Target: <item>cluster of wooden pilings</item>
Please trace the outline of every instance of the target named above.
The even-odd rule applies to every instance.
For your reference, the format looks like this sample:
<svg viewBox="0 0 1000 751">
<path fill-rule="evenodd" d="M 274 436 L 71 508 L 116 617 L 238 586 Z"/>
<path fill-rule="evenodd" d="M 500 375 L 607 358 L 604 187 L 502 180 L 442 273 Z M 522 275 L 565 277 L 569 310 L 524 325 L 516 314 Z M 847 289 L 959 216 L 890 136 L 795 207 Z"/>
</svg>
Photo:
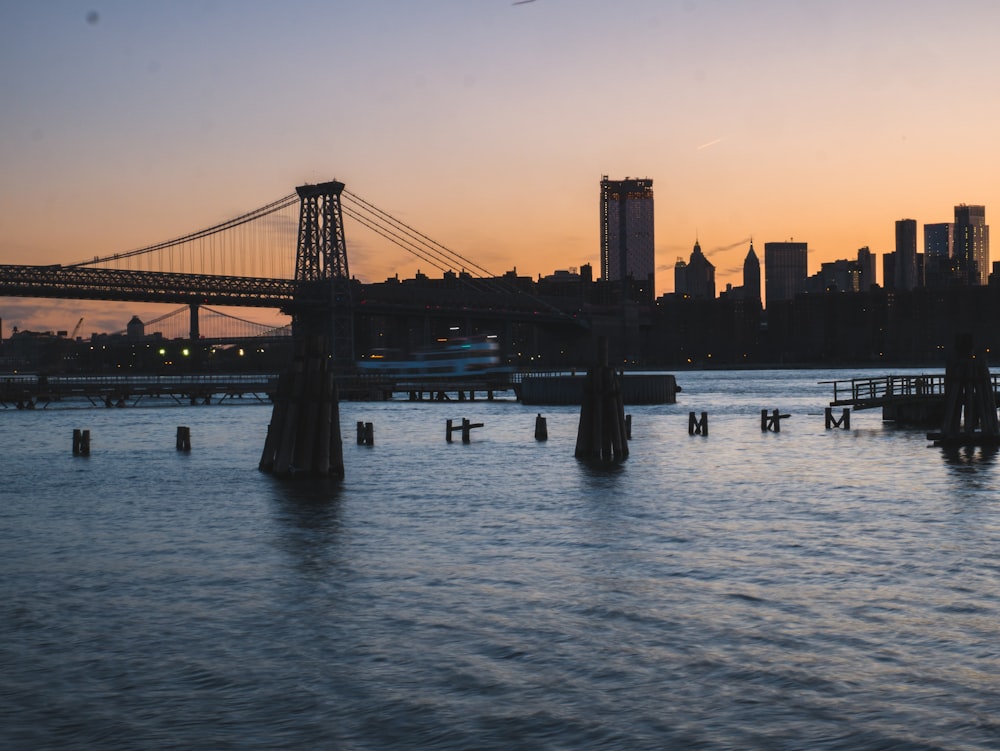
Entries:
<svg viewBox="0 0 1000 751">
<path fill-rule="evenodd" d="M 297 344 L 295 357 L 290 368 L 280 376 L 259 469 L 278 476 L 304 475 L 344 477 L 343 451 L 339 417 L 339 402 L 336 382 L 329 364 L 328 348 L 323 337 L 315 336 Z"/>
<path fill-rule="evenodd" d="M 629 456 L 628 439 L 629 432 L 625 417 L 620 376 L 607 363 L 607 341 L 602 337 L 598 343 L 598 363 L 589 369 L 584 382 L 575 454 L 576 458 L 610 463 L 623 461 Z"/>
<path fill-rule="evenodd" d="M 769 414 L 766 409 L 761 409 L 761 432 L 780 432 L 781 426 L 781 420 L 789 418 L 790 414 L 781 414 L 779 410 L 775 409 Z"/>
<path fill-rule="evenodd" d="M 1000 425 L 998 421 L 996 399 L 989 370 L 985 359 L 978 357 L 973 347 L 971 335 L 960 335 L 956 340 L 954 353 L 946 367 L 944 386 L 945 396 L 945 408 L 941 431 L 937 433 L 928 433 L 927 437 L 938 445 L 980 445 L 1000 443 Z"/>
</svg>

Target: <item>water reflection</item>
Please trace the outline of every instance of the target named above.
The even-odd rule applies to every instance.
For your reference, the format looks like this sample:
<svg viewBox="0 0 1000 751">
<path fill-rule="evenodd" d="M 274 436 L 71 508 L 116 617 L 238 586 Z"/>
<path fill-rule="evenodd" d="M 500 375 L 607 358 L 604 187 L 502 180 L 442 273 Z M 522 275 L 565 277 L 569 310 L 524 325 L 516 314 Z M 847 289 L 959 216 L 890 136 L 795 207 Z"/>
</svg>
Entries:
<svg viewBox="0 0 1000 751">
<path fill-rule="evenodd" d="M 974 469 L 978 467 L 988 467 L 994 463 L 1000 450 L 1000 446 L 993 444 L 982 445 L 950 446 L 942 447 L 942 455 L 947 465 L 960 469 Z"/>
<path fill-rule="evenodd" d="M 336 546 L 337 538 L 342 526 L 341 514 L 341 482 L 333 478 L 324 477 L 320 478 L 297 478 L 293 481 L 271 478 L 274 506 L 274 518 L 278 525 L 279 536 L 277 546 L 294 558 L 299 569 L 314 575 L 323 575 L 337 563 Z"/>
</svg>

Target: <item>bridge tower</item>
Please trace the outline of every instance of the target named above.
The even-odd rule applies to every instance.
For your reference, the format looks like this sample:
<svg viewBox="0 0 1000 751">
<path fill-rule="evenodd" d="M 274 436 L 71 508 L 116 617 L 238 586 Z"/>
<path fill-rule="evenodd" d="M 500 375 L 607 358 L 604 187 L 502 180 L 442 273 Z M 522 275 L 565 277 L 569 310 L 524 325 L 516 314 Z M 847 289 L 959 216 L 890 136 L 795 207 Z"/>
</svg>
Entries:
<svg viewBox="0 0 1000 751">
<path fill-rule="evenodd" d="M 340 197 L 345 186 L 342 182 L 333 181 L 320 184 L 296 187 L 300 200 L 300 212 L 295 275 L 295 300 L 285 309 L 293 318 L 293 335 L 298 339 L 322 337 L 328 342 L 330 358 L 338 365 L 353 364 L 353 321 L 349 272 Z"/>
</svg>

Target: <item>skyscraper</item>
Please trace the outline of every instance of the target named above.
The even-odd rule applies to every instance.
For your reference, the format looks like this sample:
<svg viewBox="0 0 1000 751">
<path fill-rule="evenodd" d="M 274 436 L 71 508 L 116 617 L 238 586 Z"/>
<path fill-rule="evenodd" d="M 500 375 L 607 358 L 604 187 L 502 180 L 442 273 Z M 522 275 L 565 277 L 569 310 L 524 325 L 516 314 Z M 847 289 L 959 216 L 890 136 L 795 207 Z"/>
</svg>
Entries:
<svg viewBox="0 0 1000 751">
<path fill-rule="evenodd" d="M 743 295 L 745 300 L 760 306 L 761 304 L 761 288 L 760 265 L 759 260 L 754 250 L 753 245 L 751 240 L 749 251 L 744 261 L 743 268 Z"/>
<path fill-rule="evenodd" d="M 655 274 L 654 239 L 653 182 L 650 178 L 615 181 L 603 176 L 601 183 L 600 211 L 601 215 L 601 278 L 606 281 L 622 281 L 627 285 L 629 278 L 638 285 L 644 296 L 651 300 L 654 294 Z M 623 288 L 623 298 L 626 293 L 627 288 Z"/>
<path fill-rule="evenodd" d="M 872 286 L 876 284 L 876 263 L 875 254 L 871 252 L 870 247 L 866 246 L 858 249 L 857 262 L 860 270 L 859 291 L 866 291 L 870 290 Z"/>
<path fill-rule="evenodd" d="M 802 290 L 808 277 L 808 247 L 806 242 L 765 242 L 765 281 L 766 305 L 783 300 L 792 300 L 797 292 Z"/>
<path fill-rule="evenodd" d="M 989 257 L 989 229 L 985 221 L 985 206 L 960 204 L 954 208 L 954 253 L 966 284 L 975 286 L 987 284 L 990 270 Z"/>
<path fill-rule="evenodd" d="M 921 286 L 918 279 L 917 246 L 917 221 L 912 219 L 897 220 L 895 225 L 896 253 L 894 273 L 895 280 L 894 289 L 899 290 L 912 290 Z"/>
<path fill-rule="evenodd" d="M 924 225 L 924 253 L 926 286 L 933 288 L 939 288 L 948 286 L 955 281 L 955 262 L 953 250 L 954 242 L 954 225 L 950 223 L 933 223 Z"/>
<path fill-rule="evenodd" d="M 702 252 L 700 244 L 697 240 L 685 269 L 685 291 L 691 298 L 711 300 L 715 299 L 715 267 Z"/>
</svg>

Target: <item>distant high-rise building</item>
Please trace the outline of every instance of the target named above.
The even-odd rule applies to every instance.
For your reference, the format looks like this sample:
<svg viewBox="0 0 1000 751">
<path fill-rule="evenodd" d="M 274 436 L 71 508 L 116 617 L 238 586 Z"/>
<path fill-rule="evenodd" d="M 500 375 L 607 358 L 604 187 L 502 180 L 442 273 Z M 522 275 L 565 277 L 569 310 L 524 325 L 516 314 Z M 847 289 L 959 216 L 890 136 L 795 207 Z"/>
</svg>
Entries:
<svg viewBox="0 0 1000 751">
<path fill-rule="evenodd" d="M 808 277 L 808 243 L 796 242 L 765 242 L 765 281 L 766 305 L 780 301 L 794 299 L 795 294 L 802 290 Z"/>
<path fill-rule="evenodd" d="M 958 262 L 959 269 L 962 273 L 967 284 L 977 286 L 987 284 L 990 269 L 989 258 L 989 228 L 985 220 L 985 207 L 980 205 L 970 205 L 962 204 L 954 207 L 954 255 Z"/>
<path fill-rule="evenodd" d="M 895 251 L 894 286 L 896 290 L 912 290 L 923 285 L 918 278 L 917 243 L 917 221 L 912 219 L 903 219 L 896 222 L 895 227 L 896 247 Z"/>
<path fill-rule="evenodd" d="M 685 296 L 688 294 L 687 281 L 687 263 L 683 258 L 678 257 L 674 267 L 674 291 L 676 295 Z"/>
<path fill-rule="evenodd" d="M 743 299 L 751 303 L 761 306 L 761 276 L 759 260 L 754 250 L 753 245 L 751 240 L 749 251 L 744 261 L 743 268 Z"/>
<path fill-rule="evenodd" d="M 892 252 L 883 254 L 883 278 L 884 288 L 888 290 L 895 290 L 896 278 L 895 268 L 896 266 L 896 253 Z"/>
<path fill-rule="evenodd" d="M 872 286 L 876 284 L 876 261 L 875 254 L 871 252 L 870 248 L 866 246 L 858 250 L 857 260 L 860 271 L 860 278 L 859 285 L 860 291 L 866 291 L 870 290 Z"/>
<path fill-rule="evenodd" d="M 933 223 L 924 225 L 924 248 L 925 256 L 928 261 L 932 259 L 947 259 L 953 256 L 954 227 L 953 223 Z"/>
<path fill-rule="evenodd" d="M 654 294 L 655 279 L 653 182 L 650 178 L 615 181 L 603 176 L 601 183 L 600 211 L 601 215 L 601 278 L 606 281 L 622 281 L 626 286 L 629 280 L 636 284 L 651 301 Z"/>
<path fill-rule="evenodd" d="M 715 298 L 715 267 L 702 252 L 700 243 L 696 241 L 689 260 L 684 269 L 686 294 L 693 298 L 699 298 L 711 300 Z"/>
<path fill-rule="evenodd" d="M 927 286 L 933 288 L 939 288 L 948 286 L 955 282 L 957 264 L 954 255 L 954 223 L 933 223 L 924 225 L 924 245 L 925 281 Z"/>
</svg>

